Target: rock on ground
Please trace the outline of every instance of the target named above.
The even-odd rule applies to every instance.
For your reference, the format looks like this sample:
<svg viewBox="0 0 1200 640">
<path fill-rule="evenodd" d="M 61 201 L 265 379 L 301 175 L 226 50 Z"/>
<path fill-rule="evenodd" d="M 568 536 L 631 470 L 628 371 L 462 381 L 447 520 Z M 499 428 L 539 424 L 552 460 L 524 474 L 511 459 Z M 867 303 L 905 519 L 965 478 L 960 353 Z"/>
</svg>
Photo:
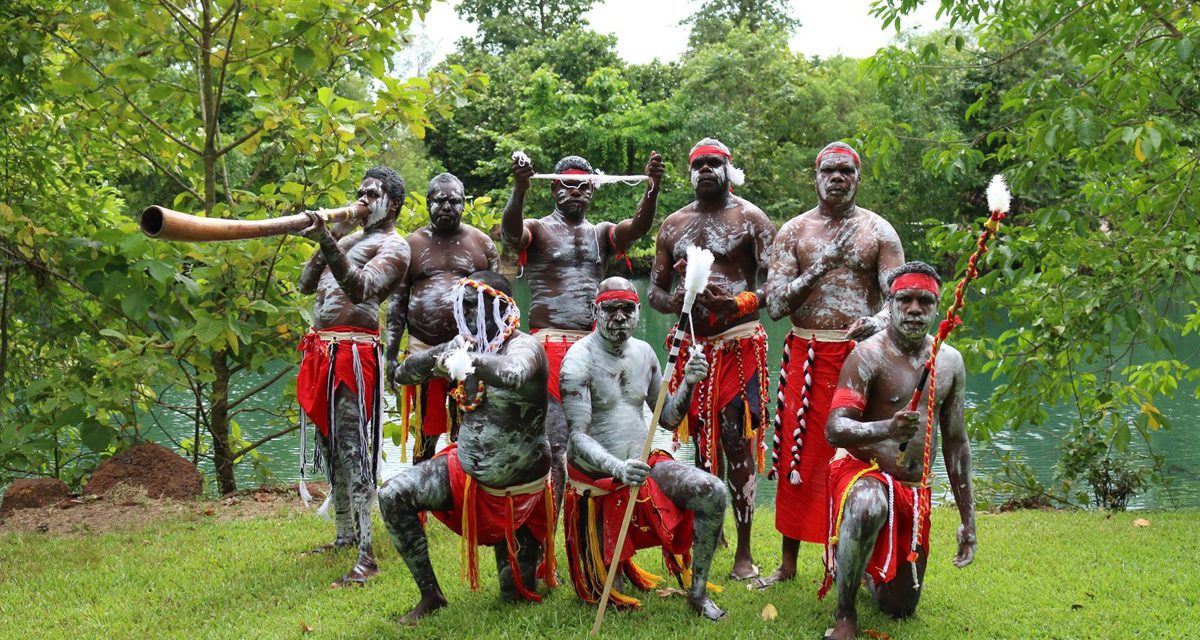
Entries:
<svg viewBox="0 0 1200 640">
<path fill-rule="evenodd" d="M 20 509 L 40 508 L 57 504 L 70 499 L 74 497 L 65 483 L 56 478 L 25 478 L 14 481 L 4 494 L 0 507 L 0 518 L 13 511 Z"/>
<path fill-rule="evenodd" d="M 102 495 L 118 484 L 126 484 L 145 489 L 147 497 L 154 498 L 192 499 L 202 493 L 202 476 L 191 463 L 172 451 L 156 443 L 142 443 L 109 458 L 96 469 L 86 487 L 85 494 Z"/>
</svg>

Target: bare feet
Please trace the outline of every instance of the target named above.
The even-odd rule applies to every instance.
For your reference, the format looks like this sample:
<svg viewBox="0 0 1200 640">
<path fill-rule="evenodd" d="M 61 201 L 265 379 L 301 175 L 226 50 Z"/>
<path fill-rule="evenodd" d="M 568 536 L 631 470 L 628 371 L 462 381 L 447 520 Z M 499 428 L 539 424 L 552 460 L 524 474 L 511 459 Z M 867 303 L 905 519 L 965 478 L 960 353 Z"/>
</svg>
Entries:
<svg viewBox="0 0 1200 640">
<path fill-rule="evenodd" d="M 439 591 L 429 596 L 423 597 L 412 610 L 400 618 L 397 622 L 407 625 L 412 625 L 416 624 L 418 620 L 431 613 L 448 605 L 448 602 L 442 593 Z"/>
<path fill-rule="evenodd" d="M 795 578 L 795 568 L 788 570 L 781 566 L 772 574 L 768 576 L 755 579 L 752 584 L 757 590 L 764 590 L 777 583 L 790 581 Z"/>
<path fill-rule="evenodd" d="M 727 617 L 727 613 L 715 605 L 706 594 L 698 598 L 688 597 L 689 606 L 698 614 L 709 620 L 714 621 L 720 620 Z"/>
<path fill-rule="evenodd" d="M 372 558 L 365 558 L 360 560 L 352 567 L 351 571 L 345 574 L 338 580 L 330 584 L 331 588 L 340 588 L 348 586 L 363 586 L 368 579 L 377 575 L 379 571 L 376 564 Z"/>
<path fill-rule="evenodd" d="M 826 630 L 823 640 L 855 640 L 856 636 L 856 618 L 844 618 L 836 622 L 834 628 Z"/>
<path fill-rule="evenodd" d="M 748 559 L 736 560 L 728 579 L 737 580 L 745 580 L 758 577 L 760 573 L 759 567 L 755 565 Z"/>
</svg>

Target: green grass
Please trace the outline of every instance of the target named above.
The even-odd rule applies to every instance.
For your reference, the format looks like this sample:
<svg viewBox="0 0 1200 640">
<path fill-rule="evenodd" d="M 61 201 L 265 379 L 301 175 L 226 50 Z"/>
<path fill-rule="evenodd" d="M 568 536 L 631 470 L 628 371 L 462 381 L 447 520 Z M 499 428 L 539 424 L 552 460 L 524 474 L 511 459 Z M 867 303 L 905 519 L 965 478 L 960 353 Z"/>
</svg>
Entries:
<svg viewBox="0 0 1200 640">
<path fill-rule="evenodd" d="M 505 605 L 498 599 L 491 553 L 481 554 L 484 588 L 472 593 L 458 575 L 459 539 L 431 518 L 429 527 L 434 563 L 451 605 L 413 629 L 392 622 L 416 601 L 416 588 L 377 519 L 376 537 L 382 574 L 364 589 L 334 591 L 325 586 L 349 566 L 351 554 L 299 558 L 297 553 L 332 538 L 332 525 L 310 515 L 284 511 L 272 517 L 224 522 L 198 515 L 124 532 L 86 536 L 0 535 L 0 638 L 157 638 L 162 637 L 273 638 L 585 638 L 595 610 L 579 603 L 569 585 L 557 589 L 541 604 Z M 1026 512 L 979 516 L 979 551 L 975 564 L 961 571 L 951 565 L 956 512 L 942 508 L 934 513 L 933 550 L 925 595 L 914 618 L 898 622 L 876 613 L 864 591 L 859 598 L 861 628 L 881 631 L 895 638 L 1200 638 L 1200 513 L 1129 514 Z M 712 625 L 689 614 L 682 599 L 643 594 L 644 609 L 607 615 L 601 636 L 612 638 L 817 638 L 831 623 L 833 598 L 818 603 L 814 589 L 821 574 L 818 548 L 805 544 L 799 580 L 760 593 L 721 579 L 727 590 L 714 599 L 731 613 L 728 620 Z M 756 560 L 765 571 L 779 560 L 772 513 L 764 509 L 758 512 L 754 541 Z M 721 550 L 714 563 L 714 576 L 729 572 L 732 551 Z M 764 622 L 759 615 L 768 602 L 778 609 L 778 619 Z M 645 554 L 643 567 L 659 567 L 655 555 Z M 1150 519 L 1150 527 L 1134 527 L 1134 518 Z"/>
</svg>

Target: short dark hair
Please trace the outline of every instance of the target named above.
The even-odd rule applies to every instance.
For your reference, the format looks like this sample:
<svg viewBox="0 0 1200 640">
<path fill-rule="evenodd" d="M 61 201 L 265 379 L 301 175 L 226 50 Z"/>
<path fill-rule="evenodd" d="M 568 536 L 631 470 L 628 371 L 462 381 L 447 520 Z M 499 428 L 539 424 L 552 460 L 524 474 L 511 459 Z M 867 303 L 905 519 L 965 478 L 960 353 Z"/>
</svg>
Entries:
<svg viewBox="0 0 1200 640">
<path fill-rule="evenodd" d="M 513 296 L 513 290 L 511 284 L 508 279 L 498 272 L 493 270 L 482 270 L 470 274 L 469 279 L 477 281 L 492 287 L 511 297 Z"/>
<path fill-rule="evenodd" d="M 403 179 L 397 172 L 386 166 L 381 165 L 370 169 L 365 173 L 364 178 L 374 178 L 380 180 L 383 186 L 383 190 L 391 201 L 397 203 L 402 206 L 406 196 L 406 187 Z"/>
<path fill-rule="evenodd" d="M 554 167 L 554 173 L 560 174 L 567 170 L 574 169 L 583 170 L 590 174 L 596 173 L 591 164 L 585 159 L 579 156 L 565 156 L 557 162 Z"/>
<path fill-rule="evenodd" d="M 926 263 L 919 261 L 910 261 L 892 270 L 887 277 L 887 284 L 889 289 L 897 278 L 903 275 L 911 273 L 917 273 L 927 275 L 933 278 L 940 288 L 942 280 L 936 269 Z"/>
<path fill-rule="evenodd" d="M 461 190 L 463 187 L 463 183 L 458 177 L 451 173 L 444 172 L 437 175 L 430 180 L 427 190 L 427 196 L 433 192 L 437 185 L 444 184 L 457 184 Z"/>
</svg>

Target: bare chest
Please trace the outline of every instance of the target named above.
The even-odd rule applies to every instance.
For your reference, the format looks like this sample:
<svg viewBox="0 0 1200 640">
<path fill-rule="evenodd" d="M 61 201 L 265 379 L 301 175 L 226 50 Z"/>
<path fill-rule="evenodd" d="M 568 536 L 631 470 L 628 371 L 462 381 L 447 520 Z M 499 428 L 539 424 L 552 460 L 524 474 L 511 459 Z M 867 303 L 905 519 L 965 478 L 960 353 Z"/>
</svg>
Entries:
<svg viewBox="0 0 1200 640">
<path fill-rule="evenodd" d="M 425 279 L 459 278 L 487 268 L 487 260 L 481 249 L 477 249 L 462 241 L 451 240 L 425 242 L 419 247 L 414 247 L 413 263 L 411 267 L 414 281 Z"/>
<path fill-rule="evenodd" d="M 543 221 L 531 253 L 541 262 L 560 265 L 569 265 L 576 266 L 602 263 L 604 258 L 600 230 L 594 225 L 585 222 L 578 225 L 569 225 L 558 223 L 547 223 Z"/>
</svg>

